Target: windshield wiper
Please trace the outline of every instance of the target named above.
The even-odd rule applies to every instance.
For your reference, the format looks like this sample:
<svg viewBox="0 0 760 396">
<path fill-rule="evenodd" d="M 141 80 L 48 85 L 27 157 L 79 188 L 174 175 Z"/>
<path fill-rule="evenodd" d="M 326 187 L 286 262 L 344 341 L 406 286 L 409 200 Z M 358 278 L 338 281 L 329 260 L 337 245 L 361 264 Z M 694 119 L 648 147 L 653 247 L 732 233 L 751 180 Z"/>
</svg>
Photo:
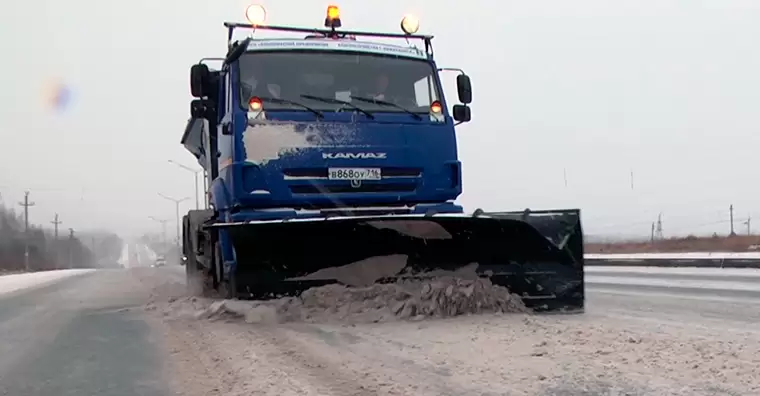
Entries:
<svg viewBox="0 0 760 396">
<path fill-rule="evenodd" d="M 295 101 L 284 99 L 272 97 L 266 97 L 258 96 L 260 100 L 280 104 L 288 104 L 297 106 L 302 108 L 316 115 L 320 119 L 324 119 L 324 114 L 321 112 L 303 104 Z M 246 88 L 251 93 L 245 96 L 252 96 L 253 90 L 252 85 L 244 81 L 240 81 L 240 84 Z"/>
<path fill-rule="evenodd" d="M 420 115 L 394 103 L 388 101 L 369 98 L 363 97 L 351 96 L 351 98 L 364 102 L 369 103 L 374 103 L 386 106 L 393 107 L 402 111 L 412 116 L 418 120 L 424 119 Z"/>
<path fill-rule="evenodd" d="M 347 106 L 366 115 L 370 119 L 375 119 L 373 114 L 347 101 L 340 100 L 327 97 L 320 97 L 306 94 L 302 94 L 301 97 L 306 99 L 310 99 L 333 104 L 342 104 Z"/>
<path fill-rule="evenodd" d="M 324 119 L 324 114 L 320 111 L 298 102 L 290 100 L 272 97 L 267 97 L 257 96 L 264 102 L 270 102 L 278 104 L 288 104 L 297 106 L 309 111 L 314 114 L 320 119 Z"/>
</svg>

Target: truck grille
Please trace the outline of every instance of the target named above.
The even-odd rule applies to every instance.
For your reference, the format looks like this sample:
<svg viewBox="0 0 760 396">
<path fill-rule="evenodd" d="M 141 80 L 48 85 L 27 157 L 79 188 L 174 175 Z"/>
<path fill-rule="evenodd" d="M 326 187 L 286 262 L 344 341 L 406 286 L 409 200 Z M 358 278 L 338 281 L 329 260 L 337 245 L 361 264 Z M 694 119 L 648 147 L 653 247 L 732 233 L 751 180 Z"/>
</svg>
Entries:
<svg viewBox="0 0 760 396">
<path fill-rule="evenodd" d="M 329 194 L 352 193 L 402 193 L 413 192 L 416 188 L 416 183 L 377 183 L 363 182 L 359 187 L 352 187 L 348 181 L 344 184 L 318 185 L 290 185 L 289 187 L 292 194 Z"/>
</svg>

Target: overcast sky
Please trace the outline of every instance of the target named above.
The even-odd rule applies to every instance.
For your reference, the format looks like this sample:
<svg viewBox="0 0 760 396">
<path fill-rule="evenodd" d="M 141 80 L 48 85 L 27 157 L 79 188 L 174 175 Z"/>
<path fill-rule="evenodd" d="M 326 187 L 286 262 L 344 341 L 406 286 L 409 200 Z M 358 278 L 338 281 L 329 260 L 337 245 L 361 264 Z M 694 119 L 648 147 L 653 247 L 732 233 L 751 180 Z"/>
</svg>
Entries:
<svg viewBox="0 0 760 396">
<path fill-rule="evenodd" d="M 728 218 L 729 203 L 736 207 L 737 225 L 753 212 L 760 219 L 760 121 L 757 108 L 760 103 L 760 2 L 753 0 L 632 0 L 454 1 L 340 1 L 344 28 L 395 31 L 404 12 L 419 14 L 423 32 L 434 34 L 438 65 L 465 68 L 474 84 L 473 122 L 458 128 L 465 191 L 460 200 L 469 210 L 582 207 L 587 232 L 614 232 L 645 235 L 658 212 L 663 212 L 665 232 L 727 231 L 727 224 L 705 226 Z M 188 67 L 202 57 L 223 55 L 225 48 L 224 20 L 243 21 L 246 1 L 134 0 L 127 2 L 84 0 L 15 2 L 0 14 L 0 46 L 2 57 L 0 123 L 0 192 L 5 202 L 16 205 L 27 188 L 36 204 L 30 215 L 34 223 L 49 222 L 57 211 L 68 228 L 106 228 L 129 234 L 159 229 L 147 216 L 174 218 L 174 204 L 158 197 L 158 192 L 180 198 L 193 195 L 193 174 L 166 162 L 170 159 L 194 166 L 195 162 L 179 143 L 189 110 Z M 302 0 L 265 1 L 271 24 L 321 26 L 327 3 Z M 71 104 L 63 113 L 52 112 L 44 101 L 44 88 L 60 78 L 74 90 Z M 195 205 L 190 199 L 182 210 Z"/>
</svg>

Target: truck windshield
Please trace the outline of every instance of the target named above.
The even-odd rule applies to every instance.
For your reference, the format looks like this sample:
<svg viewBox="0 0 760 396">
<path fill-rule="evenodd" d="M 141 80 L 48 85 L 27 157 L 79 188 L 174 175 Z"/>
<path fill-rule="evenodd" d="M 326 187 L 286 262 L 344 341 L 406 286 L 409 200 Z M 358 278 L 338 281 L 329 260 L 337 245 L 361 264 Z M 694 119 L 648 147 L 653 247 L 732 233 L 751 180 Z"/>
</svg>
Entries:
<svg viewBox="0 0 760 396">
<path fill-rule="evenodd" d="M 294 102 L 321 111 L 335 111 L 342 108 L 352 109 L 339 101 L 349 102 L 367 112 L 428 113 L 431 103 L 438 100 L 440 90 L 435 78 L 435 70 L 432 64 L 424 60 L 360 53 L 348 53 L 321 51 L 290 51 L 286 52 L 248 52 L 239 59 L 241 104 L 246 108 L 250 98 L 256 96 L 263 98 L 265 110 L 282 110 L 305 111 L 304 107 L 289 102 Z M 267 103 L 265 98 L 274 98 L 287 100 Z M 366 100 L 373 99 L 378 102 Z"/>
</svg>

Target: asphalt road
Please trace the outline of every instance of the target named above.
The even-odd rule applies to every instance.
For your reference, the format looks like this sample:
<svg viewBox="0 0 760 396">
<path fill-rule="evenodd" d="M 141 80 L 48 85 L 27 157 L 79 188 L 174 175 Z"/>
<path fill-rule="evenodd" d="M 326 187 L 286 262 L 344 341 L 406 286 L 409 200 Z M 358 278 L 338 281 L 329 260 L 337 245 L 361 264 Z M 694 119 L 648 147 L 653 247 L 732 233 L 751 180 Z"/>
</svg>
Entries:
<svg viewBox="0 0 760 396">
<path fill-rule="evenodd" d="M 170 394 L 162 373 L 161 347 L 153 336 L 150 327 L 138 312 L 124 308 L 145 304 L 149 298 L 132 274 L 123 270 L 103 270 L 66 279 L 57 283 L 0 296 L 0 395 L 27 396 L 79 396 L 90 395 L 109 396 L 140 395 L 161 396 Z"/>
<path fill-rule="evenodd" d="M 182 267 L 154 269 L 103 270 L 66 279 L 51 285 L 0 295 L 0 395 L 26 396 L 139 395 L 154 396 L 186 394 L 171 384 L 188 380 L 168 368 L 177 359 L 167 338 L 155 325 L 156 315 L 147 315 L 143 307 L 154 299 L 157 294 L 155 286 L 165 282 L 176 284 L 183 282 Z M 760 338 L 760 330 L 755 327 L 760 321 L 760 293 L 741 295 L 727 291 L 717 292 L 706 289 L 686 288 L 682 290 L 638 287 L 634 285 L 619 287 L 609 283 L 588 283 L 588 309 L 587 314 L 565 320 L 571 327 L 573 322 L 630 323 L 641 327 L 650 322 L 653 329 L 665 326 L 690 330 L 705 328 L 719 340 L 722 333 L 755 334 L 751 339 Z M 558 394 L 573 395 L 601 395 L 612 394 L 602 390 L 576 393 L 564 387 Z M 146 277 L 156 281 L 153 286 L 146 284 Z M 209 361 L 205 366 L 212 369 L 216 363 Z M 653 277 L 643 273 L 640 278 L 644 279 Z"/>
</svg>

